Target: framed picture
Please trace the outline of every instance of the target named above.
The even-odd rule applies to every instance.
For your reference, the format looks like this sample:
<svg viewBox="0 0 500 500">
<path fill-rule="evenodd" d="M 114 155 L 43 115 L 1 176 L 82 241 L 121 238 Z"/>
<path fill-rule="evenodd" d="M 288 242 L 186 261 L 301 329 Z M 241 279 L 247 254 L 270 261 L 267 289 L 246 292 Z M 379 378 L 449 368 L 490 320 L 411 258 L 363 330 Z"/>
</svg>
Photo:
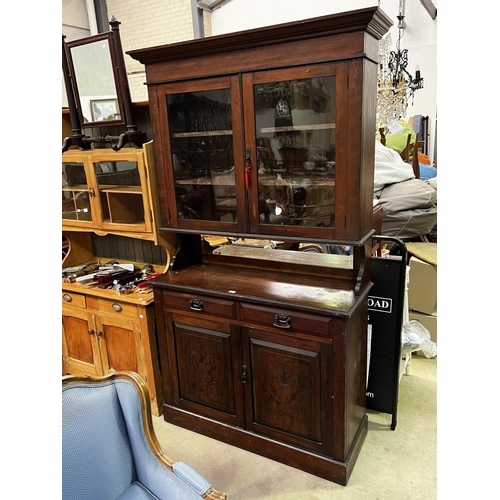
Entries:
<svg viewBox="0 0 500 500">
<path fill-rule="evenodd" d="M 120 113 L 118 105 L 118 101 L 115 97 L 110 99 L 106 99 L 92 100 L 90 102 L 92 117 L 92 122 L 107 121 L 116 120 L 120 119 Z"/>
</svg>

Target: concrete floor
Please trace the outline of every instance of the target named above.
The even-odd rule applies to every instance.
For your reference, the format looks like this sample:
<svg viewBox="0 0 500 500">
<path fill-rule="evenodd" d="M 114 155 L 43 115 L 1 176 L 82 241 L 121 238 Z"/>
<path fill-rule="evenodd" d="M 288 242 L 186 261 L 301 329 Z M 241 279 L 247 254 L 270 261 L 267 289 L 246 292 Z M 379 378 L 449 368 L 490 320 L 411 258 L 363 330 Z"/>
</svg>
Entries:
<svg viewBox="0 0 500 500">
<path fill-rule="evenodd" d="M 369 425 L 368 434 L 347 486 L 344 487 L 312 475 L 167 423 L 160 417 L 152 417 L 158 439 L 167 453 L 176 460 L 187 462 L 207 478 L 217 490 L 227 492 L 228 500 L 268 499 L 273 500 L 324 500 L 328 499 L 385 500 L 432 500 L 437 498 L 437 360 L 413 355 L 409 368 L 409 375 L 404 375 L 400 383 L 398 421 L 395 432 L 390 430 L 391 415 L 368 410 Z"/>
</svg>

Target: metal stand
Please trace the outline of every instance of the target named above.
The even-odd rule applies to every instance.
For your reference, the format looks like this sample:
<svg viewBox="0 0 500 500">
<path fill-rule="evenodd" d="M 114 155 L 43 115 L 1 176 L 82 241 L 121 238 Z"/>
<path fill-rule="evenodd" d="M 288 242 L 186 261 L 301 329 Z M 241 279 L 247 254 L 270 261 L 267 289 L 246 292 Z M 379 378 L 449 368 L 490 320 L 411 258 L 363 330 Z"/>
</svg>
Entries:
<svg viewBox="0 0 500 500">
<path fill-rule="evenodd" d="M 401 358 L 401 334 L 403 323 L 403 312 L 406 277 L 407 251 L 404 243 L 397 238 L 386 236 L 373 236 L 372 240 L 392 243 L 401 250 L 401 257 L 396 259 L 392 258 L 372 257 L 371 262 L 371 280 L 374 284 L 370 292 L 368 309 L 369 313 L 368 323 L 369 337 L 371 331 L 370 357 L 366 397 L 366 404 L 367 408 L 386 413 L 392 414 L 391 430 L 395 430 L 397 421 L 398 396 L 399 392 L 399 374 Z"/>
</svg>

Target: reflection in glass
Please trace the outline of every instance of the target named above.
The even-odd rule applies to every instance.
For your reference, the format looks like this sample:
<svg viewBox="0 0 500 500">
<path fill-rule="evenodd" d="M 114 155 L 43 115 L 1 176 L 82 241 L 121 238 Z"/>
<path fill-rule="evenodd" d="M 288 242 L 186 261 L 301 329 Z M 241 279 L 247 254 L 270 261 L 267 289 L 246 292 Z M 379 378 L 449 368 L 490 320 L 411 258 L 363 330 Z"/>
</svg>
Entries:
<svg viewBox="0 0 500 500">
<path fill-rule="evenodd" d="M 114 162 L 98 162 L 94 163 L 94 167 L 99 191 L 102 213 L 102 218 L 103 222 L 130 224 L 135 223 L 144 223 L 144 207 L 141 186 L 141 182 L 137 162 L 129 161 L 118 161 Z"/>
<path fill-rule="evenodd" d="M 179 219 L 196 219 L 236 223 L 236 200 L 231 109 L 229 89 L 167 95 L 167 101 L 173 166 Z"/>
<path fill-rule="evenodd" d="M 258 84 L 254 86 L 258 163 L 260 222 L 266 224 L 333 227 L 335 183 L 335 76 Z"/>
<path fill-rule="evenodd" d="M 89 196 L 89 191 L 83 163 L 73 162 L 62 163 L 62 219 L 84 221 L 91 221 L 92 217 Z"/>
<path fill-rule="evenodd" d="M 82 112 L 83 123 L 115 120 L 120 119 L 116 88 L 108 40 L 105 39 L 82 45 L 78 45 L 71 48 L 71 53 Z"/>
</svg>

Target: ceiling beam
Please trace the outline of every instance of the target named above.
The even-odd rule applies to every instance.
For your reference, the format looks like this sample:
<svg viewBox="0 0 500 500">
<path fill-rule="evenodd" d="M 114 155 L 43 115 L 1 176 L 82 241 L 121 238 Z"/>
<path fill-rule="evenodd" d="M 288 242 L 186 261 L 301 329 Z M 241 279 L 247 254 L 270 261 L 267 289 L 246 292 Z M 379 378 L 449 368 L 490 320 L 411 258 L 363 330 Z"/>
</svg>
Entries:
<svg viewBox="0 0 500 500">
<path fill-rule="evenodd" d="M 429 14 L 432 19 L 435 19 L 437 15 L 437 9 L 433 3 L 432 0 L 420 0 L 420 2 L 424 7 Z"/>
</svg>

